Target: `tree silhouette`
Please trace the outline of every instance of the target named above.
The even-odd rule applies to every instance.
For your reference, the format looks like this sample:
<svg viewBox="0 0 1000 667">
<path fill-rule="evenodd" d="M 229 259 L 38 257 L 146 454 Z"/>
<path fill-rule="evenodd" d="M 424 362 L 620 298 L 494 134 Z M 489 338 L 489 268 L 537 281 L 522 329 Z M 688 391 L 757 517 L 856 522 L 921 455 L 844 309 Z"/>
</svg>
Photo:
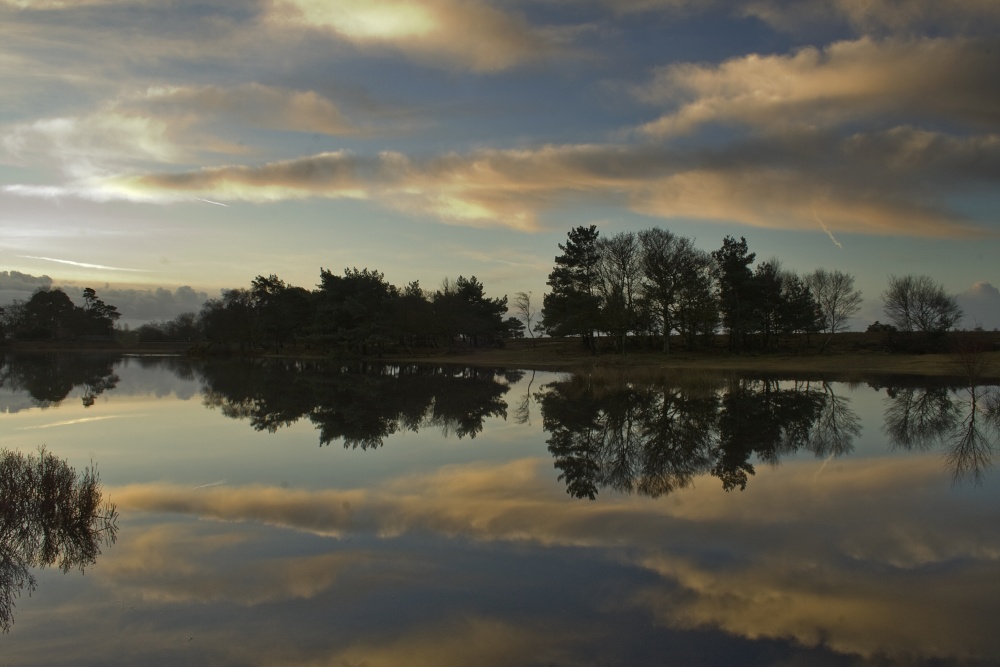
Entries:
<svg viewBox="0 0 1000 667">
<path fill-rule="evenodd" d="M 64 572 L 77 568 L 81 570 L 94 563 L 103 546 L 113 545 L 117 536 L 117 513 L 114 505 L 103 498 L 96 469 L 88 468 L 80 475 L 64 461 L 42 449 L 35 456 L 7 450 L 0 451 L 0 629 L 7 633 L 12 625 L 15 601 L 23 590 L 32 592 L 38 584 L 30 569 L 55 566 Z"/>
</svg>

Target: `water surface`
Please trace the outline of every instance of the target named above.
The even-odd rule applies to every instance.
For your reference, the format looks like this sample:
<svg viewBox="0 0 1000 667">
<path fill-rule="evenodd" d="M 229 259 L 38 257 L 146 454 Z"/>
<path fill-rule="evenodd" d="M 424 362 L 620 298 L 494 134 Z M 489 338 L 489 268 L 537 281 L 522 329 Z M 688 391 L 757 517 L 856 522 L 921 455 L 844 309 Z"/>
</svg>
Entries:
<svg viewBox="0 0 1000 667">
<path fill-rule="evenodd" d="M 277 362 L 196 363 L 176 358 L 62 356 L 6 357 L 0 379 L 0 447 L 26 454 L 44 448 L 79 470 L 96 463 L 105 493 L 119 511 L 117 539 L 83 569 L 36 568 L 37 588 L 14 598 L 11 630 L 0 638 L 0 665 L 641 665 L 686 664 L 952 665 L 999 664 L 1000 481 L 992 465 L 997 443 L 996 388 L 876 380 L 866 383 L 734 379 L 707 383 L 612 383 L 553 374 L 482 369 Z"/>
</svg>

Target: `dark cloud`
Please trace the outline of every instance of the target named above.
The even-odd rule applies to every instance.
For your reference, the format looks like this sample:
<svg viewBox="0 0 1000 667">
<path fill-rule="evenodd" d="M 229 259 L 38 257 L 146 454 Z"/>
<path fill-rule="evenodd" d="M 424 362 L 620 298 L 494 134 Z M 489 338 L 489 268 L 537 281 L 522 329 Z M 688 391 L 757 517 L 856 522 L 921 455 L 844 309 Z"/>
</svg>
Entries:
<svg viewBox="0 0 1000 667">
<path fill-rule="evenodd" d="M 210 297 L 209 293 L 196 291 L 191 286 L 180 286 L 173 291 L 161 287 L 147 290 L 106 288 L 97 292 L 104 301 L 117 307 L 122 316 L 121 323 L 133 326 L 152 321 L 168 321 L 183 313 L 190 312 L 197 313 Z"/>
<path fill-rule="evenodd" d="M 36 276 L 15 271 L 0 271 L 0 305 L 10 303 L 16 299 L 25 300 L 29 298 L 34 291 L 40 288 L 47 289 L 52 286 L 53 281 L 48 275 Z"/>
</svg>

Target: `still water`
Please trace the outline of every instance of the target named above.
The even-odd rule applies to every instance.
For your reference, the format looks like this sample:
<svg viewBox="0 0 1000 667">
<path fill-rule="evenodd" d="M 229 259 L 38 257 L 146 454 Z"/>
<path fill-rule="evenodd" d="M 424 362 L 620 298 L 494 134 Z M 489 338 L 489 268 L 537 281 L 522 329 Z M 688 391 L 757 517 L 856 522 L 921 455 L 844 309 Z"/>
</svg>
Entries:
<svg viewBox="0 0 1000 667">
<path fill-rule="evenodd" d="M 105 498 L 117 506 L 116 538 L 67 568 L 21 559 L 10 526 L 27 526 L 7 494 L 0 529 L 0 585 L 6 587 L 10 625 L 0 639 L 0 665 L 245 665 L 339 666 L 673 665 L 1000 665 L 1000 479 L 993 466 L 999 418 L 997 387 L 965 387 L 882 379 L 864 383 L 693 378 L 679 384 L 480 369 L 252 361 L 197 363 L 175 357 L 6 356 L 0 374 L 0 448 L 29 457 L 44 451 L 80 471 L 95 465 Z M 33 591 L 8 574 L 18 566 L 35 578 Z"/>
</svg>

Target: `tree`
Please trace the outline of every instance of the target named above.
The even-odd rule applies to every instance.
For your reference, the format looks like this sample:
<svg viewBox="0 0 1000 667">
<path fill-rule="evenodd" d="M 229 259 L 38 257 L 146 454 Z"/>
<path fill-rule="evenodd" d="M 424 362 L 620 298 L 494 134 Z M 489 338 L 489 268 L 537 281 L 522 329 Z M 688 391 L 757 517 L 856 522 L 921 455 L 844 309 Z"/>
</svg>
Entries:
<svg viewBox="0 0 1000 667">
<path fill-rule="evenodd" d="M 779 331 L 786 334 L 799 333 L 812 334 L 820 329 L 819 316 L 819 307 L 807 282 L 791 271 L 782 273 L 782 299 L 778 322 Z"/>
<path fill-rule="evenodd" d="M 715 298 L 712 292 L 711 260 L 708 254 L 694 247 L 693 241 L 686 237 L 679 237 L 659 227 L 639 232 L 644 295 L 662 325 L 663 341 L 663 353 L 670 353 L 670 335 L 676 330 L 686 338 L 689 347 L 693 346 L 697 334 L 706 331 L 714 333 L 718 320 Z"/>
<path fill-rule="evenodd" d="M 627 334 L 635 329 L 637 322 L 637 299 L 641 281 L 641 254 L 639 244 L 633 232 L 622 232 L 612 237 L 598 239 L 596 245 L 599 257 L 597 265 L 597 290 L 602 299 L 602 328 L 615 336 L 620 342 L 622 354 L 626 351 Z"/>
<path fill-rule="evenodd" d="M 303 332 L 312 320 L 312 308 L 308 292 L 304 288 L 288 285 L 272 273 L 266 278 L 259 275 L 252 281 L 250 290 L 255 314 L 266 345 L 268 339 L 278 351 L 285 343 L 294 338 L 296 332 Z"/>
<path fill-rule="evenodd" d="M 862 299 L 862 291 L 854 289 L 854 277 L 837 270 L 830 271 L 820 268 L 809 275 L 807 281 L 818 305 L 821 330 L 830 334 L 821 347 L 821 353 L 836 333 L 846 329 L 849 319 L 860 310 Z"/>
<path fill-rule="evenodd" d="M 753 276 L 752 286 L 754 320 L 759 328 L 762 337 L 761 346 L 765 351 L 770 348 L 779 327 L 779 322 L 783 301 L 782 287 L 783 285 L 780 265 L 776 259 L 761 263 L 757 266 Z"/>
<path fill-rule="evenodd" d="M 947 294 L 942 285 L 923 275 L 918 276 L 908 275 L 903 277 L 890 276 L 888 286 L 881 296 L 886 316 L 900 331 L 916 331 L 928 333 L 942 333 L 954 327 L 963 315 L 955 297 Z"/>
<path fill-rule="evenodd" d="M 542 321 L 545 329 L 551 336 L 579 335 L 584 346 L 596 353 L 594 342 L 594 330 L 598 328 L 600 315 L 600 301 L 596 293 L 597 265 L 600 258 L 597 248 L 599 234 L 595 225 L 588 227 L 579 226 L 569 231 L 567 242 L 558 246 L 563 253 L 555 258 L 556 265 L 550 273 L 547 283 L 553 290 L 543 297 Z"/>
<path fill-rule="evenodd" d="M 100 336 L 111 336 L 116 322 L 120 318 L 120 314 L 115 306 L 109 305 L 97 297 L 96 291 L 89 287 L 82 290 L 85 303 L 84 314 L 86 323 L 84 333 Z"/>
<path fill-rule="evenodd" d="M 674 328 L 674 323 L 683 276 L 683 268 L 682 254 L 679 240 L 671 232 L 657 228 L 639 232 L 639 240 L 641 247 L 641 262 L 644 278 L 644 291 L 651 305 L 656 311 L 662 323 L 663 345 L 663 353 L 670 353 L 670 336 Z"/>
<path fill-rule="evenodd" d="M 746 240 L 742 237 L 738 242 L 727 234 L 720 249 L 712 252 L 719 285 L 719 300 L 723 323 L 729 333 L 729 348 L 734 351 L 741 351 L 745 344 L 746 335 L 752 329 L 753 307 L 753 276 L 750 266 L 757 255 L 749 252 Z"/>
<path fill-rule="evenodd" d="M 81 311 L 61 289 L 37 289 L 25 304 L 21 316 L 20 336 L 35 340 L 71 338 L 78 332 Z"/>
<path fill-rule="evenodd" d="M 533 322 L 537 314 L 531 300 L 531 292 L 522 292 L 515 293 L 512 305 L 517 316 L 523 321 L 524 327 L 530 338 L 534 339 Z"/>
<path fill-rule="evenodd" d="M 321 282 L 319 286 L 316 332 L 322 342 L 345 344 L 348 349 L 364 355 L 372 345 L 379 351 L 390 334 L 392 303 L 398 294 L 397 288 L 386 282 L 382 273 L 374 270 L 345 269 L 343 276 L 338 276 L 325 269 L 321 269 Z"/>
</svg>

